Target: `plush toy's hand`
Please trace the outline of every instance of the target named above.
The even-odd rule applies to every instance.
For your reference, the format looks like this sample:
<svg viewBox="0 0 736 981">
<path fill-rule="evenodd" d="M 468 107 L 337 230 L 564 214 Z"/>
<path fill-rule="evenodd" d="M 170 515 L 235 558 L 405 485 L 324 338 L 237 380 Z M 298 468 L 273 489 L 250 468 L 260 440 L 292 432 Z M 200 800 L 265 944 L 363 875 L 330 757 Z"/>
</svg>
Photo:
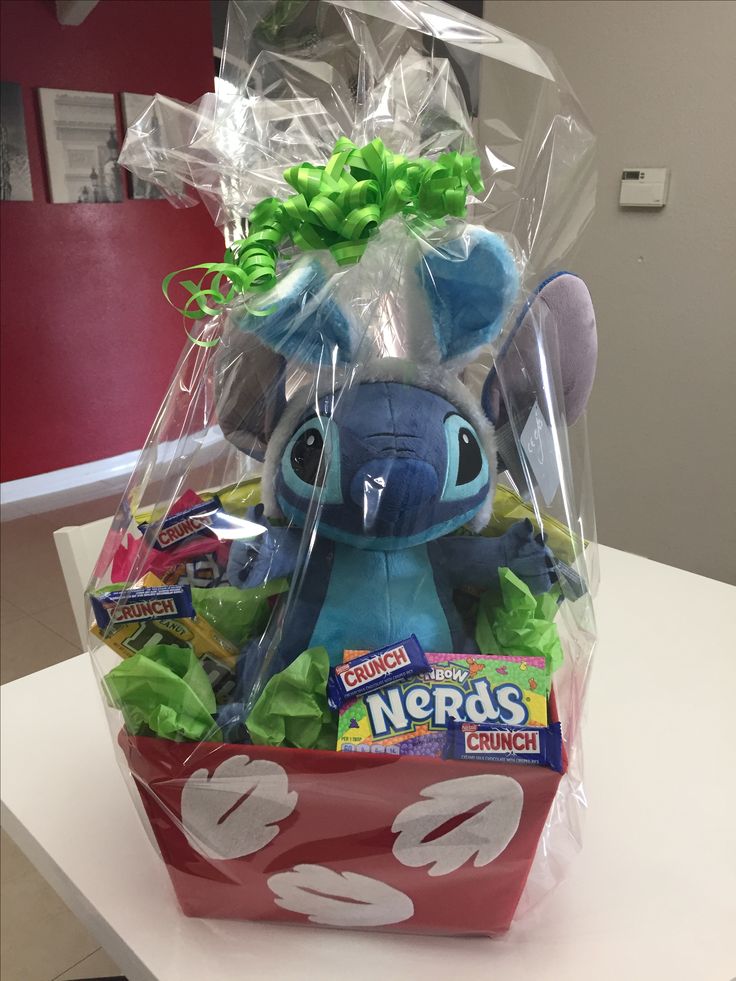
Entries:
<svg viewBox="0 0 736 981">
<path fill-rule="evenodd" d="M 231 547 L 226 573 L 226 578 L 230 585 L 240 588 L 255 588 L 270 580 L 290 575 L 293 571 L 296 555 L 296 550 L 291 542 L 288 529 L 274 528 L 263 514 L 263 505 L 248 509 L 246 516 L 248 520 L 262 526 L 266 530 L 263 534 L 251 539 L 234 541 Z"/>
<path fill-rule="evenodd" d="M 557 556 L 554 559 L 554 573 L 553 577 L 559 581 L 563 596 L 573 600 L 577 600 L 587 593 L 587 588 L 586 582 L 576 569 L 561 560 Z"/>
<path fill-rule="evenodd" d="M 504 536 L 506 548 L 506 566 L 525 583 L 535 595 L 547 592 L 556 579 L 553 556 L 540 535 L 535 537 L 531 520 L 525 519 L 513 525 Z"/>
<path fill-rule="evenodd" d="M 226 573 L 226 578 L 229 584 L 241 588 L 250 588 L 260 585 L 265 581 L 265 577 L 261 574 L 256 575 L 256 568 L 259 564 L 259 552 L 251 539 L 244 541 L 234 541 L 231 546 Z M 258 570 L 260 573 L 264 570 Z"/>
</svg>

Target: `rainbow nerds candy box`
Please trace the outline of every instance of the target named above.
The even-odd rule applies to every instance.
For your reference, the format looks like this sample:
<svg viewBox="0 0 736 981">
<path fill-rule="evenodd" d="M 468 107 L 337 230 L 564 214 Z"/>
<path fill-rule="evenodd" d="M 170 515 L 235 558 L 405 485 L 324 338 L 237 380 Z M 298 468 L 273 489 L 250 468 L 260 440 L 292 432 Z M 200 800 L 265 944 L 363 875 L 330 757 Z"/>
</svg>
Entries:
<svg viewBox="0 0 736 981">
<path fill-rule="evenodd" d="M 345 751 L 379 752 L 402 755 L 441 756 L 445 745 L 448 720 L 482 723 L 545 727 L 547 723 L 547 703 L 550 681 L 544 657 L 523 657 L 504 655 L 472 655 L 431 653 L 426 655 L 432 673 L 394 683 L 360 697 L 344 706 L 339 717 L 337 750 Z M 349 660 L 360 652 L 346 651 L 344 661 Z"/>
</svg>

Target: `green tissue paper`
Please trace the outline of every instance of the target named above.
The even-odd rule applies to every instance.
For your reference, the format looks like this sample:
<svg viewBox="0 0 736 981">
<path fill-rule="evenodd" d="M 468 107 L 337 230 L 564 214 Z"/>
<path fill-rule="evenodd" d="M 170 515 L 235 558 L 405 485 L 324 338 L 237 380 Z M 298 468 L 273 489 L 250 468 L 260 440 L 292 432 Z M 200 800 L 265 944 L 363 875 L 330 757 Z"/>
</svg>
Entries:
<svg viewBox="0 0 736 981">
<path fill-rule="evenodd" d="M 305 650 L 291 665 L 268 681 L 247 719 L 246 725 L 253 743 L 258 745 L 287 746 L 308 749 L 335 750 L 337 735 L 336 717 L 327 704 L 326 689 L 329 667 L 329 656 L 323 646 Z"/>
<path fill-rule="evenodd" d="M 562 665 L 563 653 L 557 628 L 554 621 L 557 609 L 557 591 L 553 590 L 538 597 L 534 596 L 528 587 L 509 568 L 500 568 L 498 572 L 500 587 L 500 597 L 497 591 L 489 591 L 481 596 L 476 628 L 476 639 L 480 652 L 485 654 L 498 653 L 520 656 L 545 656 L 550 669 L 553 673 Z"/>
<path fill-rule="evenodd" d="M 289 585 L 288 580 L 283 578 L 274 580 L 256 588 L 242 589 L 228 585 L 208 588 L 192 588 L 192 598 L 196 613 L 201 616 L 223 637 L 238 648 L 242 647 L 248 639 L 260 633 L 267 623 L 269 615 L 268 597 L 287 591 Z"/>
<path fill-rule="evenodd" d="M 221 741 L 221 734 L 212 717 L 216 710 L 215 697 L 207 675 L 191 648 L 171 645 L 150 645 L 135 655 L 123 661 L 107 674 L 104 682 L 112 703 L 122 711 L 126 727 L 133 735 L 149 730 L 159 737 L 175 740 L 206 740 Z"/>
</svg>

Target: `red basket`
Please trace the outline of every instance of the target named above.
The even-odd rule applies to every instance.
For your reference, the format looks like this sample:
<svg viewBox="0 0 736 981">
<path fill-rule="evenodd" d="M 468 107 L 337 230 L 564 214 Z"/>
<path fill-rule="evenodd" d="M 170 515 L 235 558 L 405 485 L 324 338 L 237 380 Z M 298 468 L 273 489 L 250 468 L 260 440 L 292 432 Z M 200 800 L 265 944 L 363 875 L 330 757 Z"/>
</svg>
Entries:
<svg viewBox="0 0 736 981">
<path fill-rule="evenodd" d="M 530 870 L 542 829 L 562 776 L 541 766 L 479 764 L 423 758 L 212 743 L 185 744 L 121 733 L 119 737 L 184 914 L 192 916 L 282 921 L 436 934 L 498 934 L 508 929 Z"/>
</svg>

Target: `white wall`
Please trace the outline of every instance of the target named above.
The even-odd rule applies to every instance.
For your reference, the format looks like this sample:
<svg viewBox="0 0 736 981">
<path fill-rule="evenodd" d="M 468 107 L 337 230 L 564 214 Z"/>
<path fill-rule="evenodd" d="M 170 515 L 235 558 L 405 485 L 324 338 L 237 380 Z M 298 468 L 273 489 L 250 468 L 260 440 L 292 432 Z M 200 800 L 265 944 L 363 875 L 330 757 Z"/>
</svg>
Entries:
<svg viewBox="0 0 736 981">
<path fill-rule="evenodd" d="M 599 369 L 589 414 L 599 538 L 604 543 L 715 578 L 736 582 L 736 131 L 736 2 L 651 2 L 647 0 L 485 0 L 485 19 L 548 48 L 561 66 L 598 136 L 598 201 L 596 213 L 567 265 L 587 280 L 597 309 L 600 342 Z M 617 204 L 621 170 L 642 165 L 671 167 L 670 201 L 662 211 L 624 211 Z"/>
</svg>

